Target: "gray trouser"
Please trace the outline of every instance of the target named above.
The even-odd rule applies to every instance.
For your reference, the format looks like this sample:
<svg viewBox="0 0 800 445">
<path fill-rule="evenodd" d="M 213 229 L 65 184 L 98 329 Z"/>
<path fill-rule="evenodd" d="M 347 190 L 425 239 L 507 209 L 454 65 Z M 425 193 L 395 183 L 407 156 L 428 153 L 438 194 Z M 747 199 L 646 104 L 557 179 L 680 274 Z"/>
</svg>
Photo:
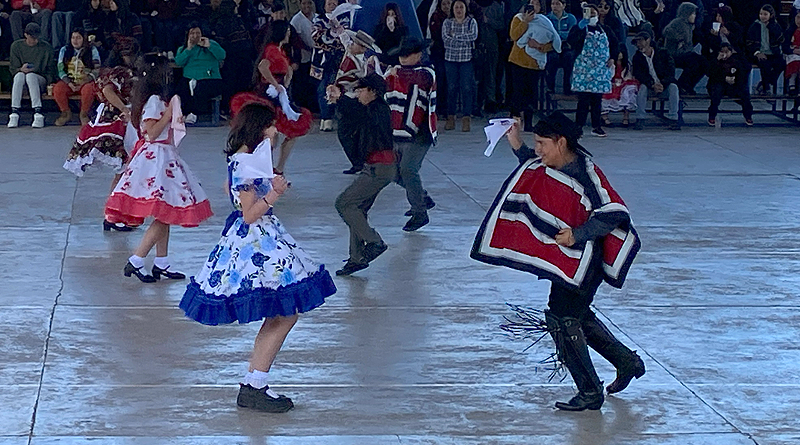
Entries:
<svg viewBox="0 0 800 445">
<path fill-rule="evenodd" d="M 55 48 L 59 48 L 69 43 L 70 43 L 72 27 L 72 19 L 76 12 L 71 12 L 57 11 L 52 14 L 51 21 L 51 28 L 52 46 Z"/>
<path fill-rule="evenodd" d="M 18 40 L 24 38 L 24 29 L 27 24 L 32 21 L 40 25 L 41 31 L 41 38 L 49 43 L 51 42 L 50 36 L 52 11 L 48 9 L 41 9 L 36 14 L 32 14 L 30 10 L 26 11 L 22 10 L 13 11 L 10 16 L 11 29 L 14 40 Z"/>
<path fill-rule="evenodd" d="M 36 109 L 42 107 L 41 95 L 47 86 L 47 80 L 42 76 L 32 72 L 26 74 L 19 71 L 13 78 L 12 93 L 12 101 L 11 106 L 12 110 L 20 109 L 24 86 L 27 84 L 33 108 Z"/>
<path fill-rule="evenodd" d="M 669 101 L 668 106 L 668 113 L 666 114 L 666 118 L 672 120 L 678 120 L 679 102 L 679 91 L 678 86 L 674 83 L 670 83 L 662 93 L 655 95 L 664 98 L 668 97 Z M 641 85 L 637 95 L 637 109 L 635 115 L 637 119 L 646 119 L 646 113 L 649 91 L 647 86 Z"/>
<path fill-rule="evenodd" d="M 400 157 L 399 164 L 399 175 L 397 182 L 400 186 L 406 189 L 407 199 L 411 207 L 411 213 L 415 215 L 420 214 L 427 214 L 427 209 L 425 203 L 426 192 L 423 188 L 419 172 L 424 158 L 431 146 L 429 143 L 422 144 L 414 142 L 401 142 L 395 141 L 395 149 L 398 153 Z"/>
<path fill-rule="evenodd" d="M 381 190 L 394 181 L 397 174 L 397 166 L 393 164 L 367 164 L 362 171 L 358 173 L 352 184 L 345 189 L 336 199 L 335 206 L 338 212 L 350 230 L 350 243 L 349 252 L 351 261 L 359 263 L 364 262 L 364 247 L 366 243 L 381 243 L 383 238 L 369 225 L 367 214 Z"/>
</svg>

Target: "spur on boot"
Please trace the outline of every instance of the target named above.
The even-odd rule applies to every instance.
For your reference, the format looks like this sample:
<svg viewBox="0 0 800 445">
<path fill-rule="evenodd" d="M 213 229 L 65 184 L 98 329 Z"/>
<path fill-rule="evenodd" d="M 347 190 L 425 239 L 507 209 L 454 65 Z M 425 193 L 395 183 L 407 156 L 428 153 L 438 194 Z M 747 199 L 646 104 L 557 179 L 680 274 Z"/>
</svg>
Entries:
<svg viewBox="0 0 800 445">
<path fill-rule="evenodd" d="M 162 276 L 169 279 L 182 280 L 186 278 L 186 276 L 179 272 L 172 272 L 168 270 L 169 267 L 162 269 L 158 266 L 154 265 L 152 269 L 152 274 L 155 279 L 159 280 Z"/>
<path fill-rule="evenodd" d="M 118 224 L 112 223 L 104 219 L 103 226 L 104 231 L 109 231 L 113 230 L 123 232 L 128 232 L 133 230 L 133 228 L 129 226 L 121 224 Z"/>
<path fill-rule="evenodd" d="M 592 410 L 599 410 L 604 402 L 604 397 L 602 391 L 591 393 L 580 392 L 567 402 L 555 402 L 555 408 L 566 411 L 582 411 L 587 409 Z"/>
<path fill-rule="evenodd" d="M 268 386 L 260 389 L 254 388 L 249 385 L 240 384 L 240 390 L 237 399 L 237 406 L 252 409 L 259 411 L 273 413 L 285 413 L 294 407 L 293 403 L 290 398 L 280 394 L 277 398 L 267 395 Z"/>
<path fill-rule="evenodd" d="M 153 283 L 157 281 L 153 276 L 149 275 L 145 275 L 141 270 L 143 268 L 137 268 L 129 261 L 126 265 L 124 269 L 124 276 L 129 277 L 132 275 L 134 275 L 141 281 L 145 283 Z"/>
<path fill-rule="evenodd" d="M 639 379 L 646 373 L 644 362 L 636 352 L 637 351 L 632 351 L 632 358 L 617 370 L 617 377 L 612 383 L 608 385 L 606 389 L 609 395 L 620 392 L 626 388 L 633 378 Z"/>
</svg>

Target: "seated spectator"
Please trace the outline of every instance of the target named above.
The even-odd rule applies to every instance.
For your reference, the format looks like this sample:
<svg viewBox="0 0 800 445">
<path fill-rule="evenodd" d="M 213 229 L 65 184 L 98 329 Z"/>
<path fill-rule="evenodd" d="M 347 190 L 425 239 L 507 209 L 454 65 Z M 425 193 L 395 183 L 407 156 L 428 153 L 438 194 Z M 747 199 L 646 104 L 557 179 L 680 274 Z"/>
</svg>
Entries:
<svg viewBox="0 0 800 445">
<path fill-rule="evenodd" d="M 673 20 L 669 24 L 664 30 L 665 49 L 673 59 L 676 68 L 682 68 L 683 72 L 678 80 L 678 85 L 682 94 L 695 95 L 694 88 L 701 78 L 706 75 L 708 68 L 707 60 L 699 54 L 694 52 L 693 34 L 697 13 L 697 8 L 692 2 L 683 2 L 678 9 L 677 17 Z"/>
<path fill-rule="evenodd" d="M 795 11 L 792 24 L 787 29 L 783 49 L 784 57 L 787 65 L 784 77 L 787 83 L 787 94 L 792 95 L 798 95 L 798 75 L 800 75 L 800 11 Z"/>
<path fill-rule="evenodd" d="M 232 97 L 237 93 L 247 90 L 250 85 L 252 71 L 256 54 L 248 29 L 241 17 L 236 12 L 236 3 L 232 0 L 211 0 L 211 11 L 209 15 L 209 22 L 212 36 L 222 47 L 226 51 L 225 63 L 219 71 L 223 80 L 223 91 L 222 111 L 227 112 Z"/>
<path fill-rule="evenodd" d="M 181 0 L 140 0 L 145 2 L 147 7 L 152 11 L 151 16 L 149 20 L 153 29 L 153 45 L 162 51 L 175 51 L 180 44 L 183 36 L 183 28 L 180 17 L 180 5 Z"/>
<path fill-rule="evenodd" d="M 679 106 L 680 96 L 675 77 L 675 65 L 673 59 L 666 50 L 656 47 L 652 42 L 652 38 L 649 33 L 643 31 L 635 36 L 634 42 L 638 49 L 632 60 L 632 70 L 634 78 L 641 83 L 637 96 L 636 124 L 634 129 L 639 130 L 643 129 L 643 120 L 647 118 L 646 112 L 649 95 L 651 91 L 658 97 L 665 97 L 669 98 L 668 111 L 665 117 L 670 121 L 669 130 L 680 130 L 679 117 Z"/>
<path fill-rule="evenodd" d="M 56 0 L 55 9 L 51 18 L 51 26 L 52 46 L 58 48 L 68 44 L 67 40 L 68 36 L 71 36 L 73 27 L 72 20 L 75 14 L 82 5 L 82 0 Z"/>
<path fill-rule="evenodd" d="M 630 121 L 630 112 L 637 110 L 637 96 L 640 83 L 634 77 L 629 62 L 628 54 L 626 46 L 620 45 L 612 79 L 612 92 L 603 95 L 602 102 L 602 112 L 604 125 L 609 126 L 612 124 L 609 118 L 609 114 L 613 112 L 623 112 L 622 126 L 628 128 Z"/>
<path fill-rule="evenodd" d="M 55 0 L 12 0 L 11 5 L 14 10 L 10 16 L 10 21 L 13 39 L 16 41 L 24 38 L 23 31 L 27 23 L 34 22 L 38 24 L 42 30 L 41 39 L 51 44 L 51 35 L 50 37 L 52 12 L 55 7 Z"/>
<path fill-rule="evenodd" d="M 88 39 L 96 46 L 98 46 L 107 52 L 111 49 L 106 49 L 103 44 L 104 36 L 103 32 L 104 18 L 100 4 L 101 0 L 84 0 L 83 4 L 76 13 L 72 20 L 75 26 L 83 29 Z"/>
<path fill-rule="evenodd" d="M 207 110 L 210 100 L 221 92 L 223 85 L 220 68 L 226 56 L 226 51 L 215 41 L 203 36 L 199 23 L 191 23 L 188 28 L 186 44 L 179 48 L 175 57 L 175 64 L 183 69 L 183 77 L 179 84 L 178 90 L 186 123 L 192 124 L 197 121 L 197 115 Z"/>
<path fill-rule="evenodd" d="M 462 132 L 470 132 L 472 108 L 474 101 L 474 75 L 472 61 L 472 51 L 474 43 L 478 36 L 478 26 L 476 20 L 467 14 L 467 5 L 465 0 L 453 0 L 450 17 L 443 24 L 442 34 L 445 50 L 445 65 L 448 81 L 448 118 L 444 130 L 455 130 L 455 121 L 459 96 L 462 104 Z"/>
<path fill-rule="evenodd" d="M 709 110 L 708 124 L 715 127 L 719 105 L 723 96 L 736 97 L 741 105 L 744 118 L 747 126 L 753 126 L 753 110 L 748 89 L 748 81 L 750 70 L 750 64 L 737 54 L 730 43 L 723 43 L 716 59 L 712 60 L 709 73 L 708 89 L 711 100 Z"/>
<path fill-rule="evenodd" d="M 153 24 L 151 20 L 154 9 L 145 1 L 140 0 L 136 1 L 133 1 L 130 6 L 131 11 L 139 20 L 142 27 L 142 31 L 141 48 L 144 53 L 148 53 L 151 51 L 153 44 Z"/>
<path fill-rule="evenodd" d="M 0 0 L 0 60 L 8 60 L 10 47 L 13 41 L 9 18 L 13 10 L 11 6 L 10 0 Z"/>
<path fill-rule="evenodd" d="M 624 43 L 629 31 L 639 32 L 644 31 L 650 32 L 651 36 L 655 36 L 654 30 L 652 24 L 646 20 L 645 15 L 641 7 L 639 0 L 614 0 L 614 9 L 616 16 L 620 21 L 622 25 L 622 32 L 620 42 Z M 658 3 L 663 6 L 663 1 Z"/>
<path fill-rule="evenodd" d="M 311 58 L 314 42 L 312 35 L 313 31 L 313 22 L 316 18 L 315 5 L 313 0 L 301 0 L 300 5 L 300 11 L 292 17 L 290 24 L 299 37 L 302 44 L 300 51 L 300 58 L 297 71 L 296 71 L 292 85 L 292 98 L 301 106 L 309 109 L 316 112 L 317 106 L 314 92 L 317 86 L 315 80 L 310 77 L 311 62 Z"/>
<path fill-rule="evenodd" d="M 561 52 L 552 51 L 547 54 L 546 72 L 547 86 L 550 91 L 555 92 L 556 76 L 558 68 L 563 68 L 563 93 L 567 95 L 571 95 L 571 80 L 575 54 L 563 46 Z M 577 23 L 576 17 L 572 14 L 565 11 L 565 0 L 551 0 L 551 13 L 546 16 L 552 23 L 562 41 L 566 42 L 570 31 Z"/>
<path fill-rule="evenodd" d="M 397 3 L 389 2 L 385 6 L 381 14 L 380 20 L 375 29 L 373 35 L 377 45 L 382 51 L 381 61 L 385 64 L 393 66 L 399 64 L 399 60 L 397 56 L 388 55 L 392 50 L 398 47 L 402 38 L 408 34 L 408 27 L 406 26 L 399 7 Z"/>
<path fill-rule="evenodd" d="M 744 47 L 744 29 L 734 20 L 732 9 L 728 6 L 721 6 L 715 10 L 714 20 L 707 32 L 705 43 L 702 50 L 709 60 L 717 59 L 722 43 L 728 43 L 737 52 L 741 52 Z"/>
<path fill-rule="evenodd" d="M 759 18 L 749 28 L 746 39 L 747 51 L 751 61 L 759 66 L 762 81 L 756 87 L 757 94 L 767 94 L 771 86 L 773 94 L 777 92 L 777 80 L 786 65 L 781 48 L 784 42 L 784 32 L 776 20 L 775 9 L 770 5 L 764 5 L 759 12 Z"/>
<path fill-rule="evenodd" d="M 55 122 L 55 126 L 63 126 L 72 119 L 72 113 L 69 107 L 69 97 L 80 96 L 81 102 L 79 118 L 83 126 L 89 121 L 88 113 L 94 102 L 95 93 L 94 83 L 99 73 L 101 62 L 99 53 L 95 47 L 89 43 L 84 31 L 80 28 L 75 28 L 71 35 L 71 43 L 60 49 L 57 65 L 59 80 L 54 86 L 53 93 L 61 114 Z"/>
<path fill-rule="evenodd" d="M 13 129 L 19 125 L 19 114 L 24 87 L 27 85 L 34 113 L 32 127 L 39 128 L 44 127 L 44 116 L 42 112 L 42 103 L 41 96 L 46 90 L 47 85 L 53 80 L 55 64 L 53 58 L 53 49 L 50 44 L 39 38 L 42 32 L 39 24 L 32 22 L 26 25 L 24 32 L 24 38 L 16 41 L 12 45 L 10 51 L 10 72 L 13 76 L 11 110 L 9 118 L 8 127 Z"/>
<path fill-rule="evenodd" d="M 115 51 L 121 39 L 131 37 L 137 40 L 141 48 L 143 35 L 141 24 L 138 17 L 129 10 L 129 0 L 101 0 L 100 5 L 100 11 L 102 23 L 103 43 L 106 51 L 110 50 Z"/>
<path fill-rule="evenodd" d="M 664 10 L 661 14 L 660 20 L 661 24 L 662 33 L 671 22 L 676 18 L 680 16 L 679 11 L 681 5 L 686 2 L 692 3 L 696 8 L 696 15 L 694 24 L 697 29 L 701 29 L 703 18 L 705 14 L 705 5 L 703 0 L 664 0 Z"/>
</svg>

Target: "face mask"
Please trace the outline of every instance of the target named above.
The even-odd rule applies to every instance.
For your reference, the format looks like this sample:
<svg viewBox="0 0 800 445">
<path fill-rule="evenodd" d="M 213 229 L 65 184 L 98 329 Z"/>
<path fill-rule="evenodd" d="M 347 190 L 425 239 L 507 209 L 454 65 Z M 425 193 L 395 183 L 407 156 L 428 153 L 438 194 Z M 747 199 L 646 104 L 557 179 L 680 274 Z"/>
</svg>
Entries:
<svg viewBox="0 0 800 445">
<path fill-rule="evenodd" d="M 589 18 L 588 22 L 589 26 L 596 26 L 599 20 L 600 19 L 596 16 L 594 17 Z"/>
<path fill-rule="evenodd" d="M 389 29 L 393 31 L 394 30 L 396 21 L 394 16 L 387 16 L 386 20 L 386 24 Z"/>
</svg>

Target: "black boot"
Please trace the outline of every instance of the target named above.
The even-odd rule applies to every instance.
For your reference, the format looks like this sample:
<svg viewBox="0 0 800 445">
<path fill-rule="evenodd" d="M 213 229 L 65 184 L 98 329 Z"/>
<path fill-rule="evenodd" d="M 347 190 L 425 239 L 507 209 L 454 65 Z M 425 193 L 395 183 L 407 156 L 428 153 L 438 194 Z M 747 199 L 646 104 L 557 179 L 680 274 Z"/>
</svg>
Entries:
<svg viewBox="0 0 800 445">
<path fill-rule="evenodd" d="M 609 394 L 617 393 L 625 389 L 633 378 L 641 378 L 645 373 L 645 365 L 641 358 L 633 351 L 620 342 L 598 318 L 591 310 L 582 324 L 588 346 L 596 351 L 613 365 L 617 371 L 616 379 L 606 389 Z"/>
<path fill-rule="evenodd" d="M 592 364 L 585 338 L 582 330 L 580 321 L 576 318 L 570 317 L 557 317 L 549 311 L 545 311 L 546 323 L 555 342 L 559 360 L 566 366 L 580 392 L 568 402 L 556 402 L 556 408 L 569 411 L 599 410 L 604 402 L 603 389 L 602 383 L 599 379 Z"/>
</svg>

